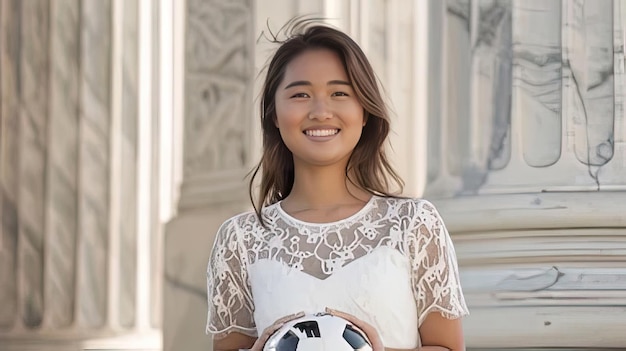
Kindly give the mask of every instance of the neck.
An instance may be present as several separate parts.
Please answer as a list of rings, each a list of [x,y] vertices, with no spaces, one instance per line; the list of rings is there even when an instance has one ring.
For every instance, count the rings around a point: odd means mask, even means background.
[[[345,167],[320,167],[308,166],[306,167],[295,167],[294,182],[292,189],[289,195],[285,200],[292,208],[303,209],[325,209],[340,205],[367,202],[371,195],[366,191],[356,186],[348,181],[345,171]]]

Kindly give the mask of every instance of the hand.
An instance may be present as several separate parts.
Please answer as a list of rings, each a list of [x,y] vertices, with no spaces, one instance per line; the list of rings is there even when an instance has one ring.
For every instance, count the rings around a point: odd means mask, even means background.
[[[303,311],[298,313],[282,317],[276,321],[271,325],[264,330],[263,332],[257,339],[250,350],[251,351],[262,351],[265,344],[270,337],[279,329],[286,323],[292,320],[303,317],[305,315]]]
[[[372,345],[373,351],[385,351],[385,348],[383,344],[382,339],[375,327],[368,323],[350,314],[328,308],[326,308],[326,312],[332,315],[340,317],[350,322],[363,331],[366,335]]]

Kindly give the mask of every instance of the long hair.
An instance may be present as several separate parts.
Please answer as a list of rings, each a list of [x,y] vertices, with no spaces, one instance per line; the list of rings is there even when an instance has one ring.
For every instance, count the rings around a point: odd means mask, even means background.
[[[387,107],[379,90],[378,81],[369,61],[359,46],[346,34],[328,26],[312,23],[312,20],[301,19],[290,22],[281,30],[287,34],[287,39],[279,41],[274,34],[272,41],[280,44],[268,66],[260,100],[260,112],[263,137],[263,149],[262,158],[254,170],[249,185],[249,196],[259,220],[264,224],[261,213],[262,207],[278,202],[288,196],[294,183],[294,165],[292,153],[283,142],[276,124],[275,94],[284,77],[286,66],[296,57],[307,50],[324,48],[330,50],[339,55],[358,100],[363,107],[365,124],[360,138],[349,158],[346,169],[347,180],[373,195],[392,196],[390,189],[393,184],[401,191],[404,183],[389,162],[384,149],[384,143],[390,131],[390,123]],[[253,183],[260,170],[262,172],[259,196],[255,203],[253,196]]]

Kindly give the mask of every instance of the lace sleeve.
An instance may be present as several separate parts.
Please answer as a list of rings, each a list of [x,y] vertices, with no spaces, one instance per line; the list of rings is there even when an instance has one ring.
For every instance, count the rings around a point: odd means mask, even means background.
[[[207,269],[207,289],[208,311],[206,332],[213,334],[217,337],[222,337],[234,331],[255,337],[257,333],[253,317],[254,307],[250,288],[248,283],[246,266],[246,255],[243,255],[238,239],[235,218],[225,222],[218,230],[212,252]]]
[[[460,283],[455,251],[448,232],[439,214],[434,206],[427,201],[421,200],[416,205],[413,224],[409,240],[409,250],[412,267],[412,284],[416,301],[420,326],[430,312],[437,311],[447,318],[452,319],[458,318],[469,314],[463,295]]]

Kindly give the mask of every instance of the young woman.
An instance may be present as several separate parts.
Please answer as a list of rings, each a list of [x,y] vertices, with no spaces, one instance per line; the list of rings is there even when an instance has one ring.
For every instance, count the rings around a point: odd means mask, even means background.
[[[465,350],[460,318],[468,313],[461,291],[454,249],[442,220],[433,205],[426,201],[393,196],[390,190],[394,185],[401,189],[402,183],[385,156],[384,144],[390,129],[388,113],[369,62],[357,44],[346,34],[325,26],[302,22],[292,28],[288,39],[282,42],[269,65],[261,99],[261,112],[263,135],[263,157],[252,178],[261,172],[260,194],[254,212],[244,213],[227,220],[219,229],[208,268],[208,315],[207,332],[214,334],[214,350],[262,349],[266,339],[286,321],[306,313],[328,311],[352,321],[366,332],[376,350]]]

